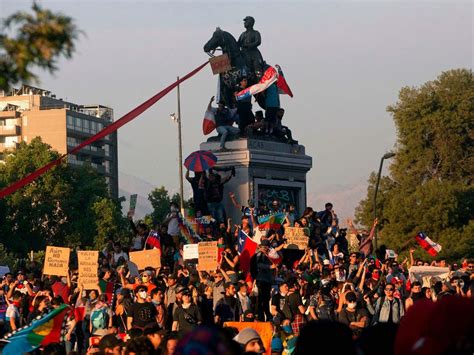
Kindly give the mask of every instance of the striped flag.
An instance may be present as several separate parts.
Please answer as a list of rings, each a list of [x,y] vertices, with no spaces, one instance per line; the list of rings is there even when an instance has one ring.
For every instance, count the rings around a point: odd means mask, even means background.
[[[441,251],[442,247],[438,244],[434,242],[427,236],[422,232],[419,232],[415,237],[416,240],[420,246],[428,252],[431,256],[435,256]]]
[[[282,212],[278,212],[276,213],[267,215],[259,216],[258,217],[258,222],[259,226],[257,227],[261,230],[267,230],[272,229],[276,231],[279,230],[285,219],[285,214]]]
[[[215,115],[212,111],[206,110],[205,114],[204,115],[202,127],[203,133],[204,135],[208,135],[209,134],[216,128]]]
[[[245,274],[249,273],[250,269],[250,261],[251,257],[255,254],[257,247],[257,243],[247,234],[243,230],[239,229],[238,240],[238,251],[240,255],[239,258],[240,265],[243,272]]]
[[[145,242],[145,245],[149,245],[154,248],[159,249],[161,250],[161,246],[160,239],[158,232],[154,231],[150,231],[150,232]]]
[[[259,93],[264,91],[274,83],[278,80],[278,72],[273,67],[269,66],[265,71],[264,74],[258,83],[251,86],[237,93],[236,96],[237,101],[243,100],[251,96]]]
[[[293,94],[289,86],[286,81],[285,77],[281,68],[279,65],[275,65],[279,75],[278,78],[277,82],[277,86],[279,90],[279,93],[286,94],[290,96],[291,97],[293,97]]]

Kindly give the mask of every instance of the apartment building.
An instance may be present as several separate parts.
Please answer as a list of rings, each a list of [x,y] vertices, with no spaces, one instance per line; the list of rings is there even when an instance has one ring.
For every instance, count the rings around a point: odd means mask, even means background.
[[[13,89],[10,93],[0,92],[0,161],[4,160],[6,155],[17,148],[19,143],[23,142],[27,143],[37,136],[41,137],[43,141],[63,155],[113,122],[113,109],[102,105],[78,105],[58,98],[49,91],[24,84],[20,89]],[[68,156],[68,163],[76,166],[89,164],[106,178],[111,196],[118,198],[118,166],[117,133],[115,132],[84,148],[76,154]]]

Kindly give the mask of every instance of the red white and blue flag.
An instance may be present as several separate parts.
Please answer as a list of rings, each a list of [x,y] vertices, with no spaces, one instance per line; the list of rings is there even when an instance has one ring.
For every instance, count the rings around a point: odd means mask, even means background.
[[[251,96],[259,93],[264,91],[274,83],[278,80],[278,73],[275,68],[269,66],[264,73],[262,77],[259,82],[241,91],[236,94],[236,99],[239,101],[243,100]]]
[[[415,237],[416,240],[421,247],[427,251],[430,255],[435,256],[441,251],[442,247],[438,244],[434,242],[427,236],[422,232],[419,232]]]
[[[155,231],[151,231],[148,236],[145,242],[146,245],[149,245],[154,248],[159,249],[161,250],[161,246],[159,234]]]
[[[211,133],[216,127],[215,116],[214,112],[211,111],[207,109],[204,115],[202,128],[204,136],[205,135],[207,135]]]
[[[239,229],[238,240],[238,251],[240,255],[239,260],[241,268],[244,274],[250,273],[250,261],[251,257],[255,254],[257,247],[257,243],[247,234],[243,230]]]
[[[277,85],[280,94],[285,94],[291,96],[289,97],[293,97],[293,94],[289,86],[286,81],[285,77],[281,68],[279,65],[275,65],[276,68],[278,72],[278,76]]]

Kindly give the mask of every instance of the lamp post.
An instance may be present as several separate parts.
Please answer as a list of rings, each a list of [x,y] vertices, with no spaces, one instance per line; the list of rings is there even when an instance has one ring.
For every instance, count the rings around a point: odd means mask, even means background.
[[[389,153],[386,153],[381,157],[379,169],[376,183],[374,195],[374,202],[373,200],[374,208],[374,221],[377,217],[377,206],[376,208],[377,195],[380,181],[383,164],[383,163],[385,159],[389,159],[395,156],[395,153],[391,152],[387,152]],[[374,245],[376,251],[377,249],[377,226],[375,226],[374,235]]]
[[[182,164],[183,166],[182,157],[182,140],[181,119],[180,96],[180,92],[179,77],[177,77],[178,82],[177,89],[177,107],[178,111],[177,114],[173,112],[170,116],[173,121],[177,122],[178,126],[178,166],[179,172],[180,194],[180,209],[183,216],[184,214],[184,194],[183,175],[183,171]]]

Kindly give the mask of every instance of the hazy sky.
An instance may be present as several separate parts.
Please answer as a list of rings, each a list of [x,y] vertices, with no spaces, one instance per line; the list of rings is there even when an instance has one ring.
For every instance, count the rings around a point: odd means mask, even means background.
[[[286,110],[285,123],[292,128],[295,138],[306,147],[306,152],[313,157],[313,168],[308,176],[308,192],[336,184],[347,184],[367,177],[370,171],[377,169],[380,157],[394,146],[396,133],[386,106],[396,102],[400,88],[404,86],[417,86],[436,77],[444,70],[463,67],[473,68],[473,2],[447,1],[377,1],[367,2],[345,1],[284,2],[266,1],[211,2],[197,1],[180,2],[138,1],[71,1],[40,1],[45,7],[71,15],[85,35],[78,40],[77,51],[72,60],[60,62],[60,68],[55,77],[42,73],[40,86],[54,92],[58,96],[80,104],[97,103],[112,106],[117,119],[174,81],[176,76],[185,74],[208,59],[202,48],[217,26],[231,33],[237,38],[244,29],[242,18],[251,14],[256,20],[255,29],[262,34],[261,54],[269,64],[281,64],[295,97],[281,96],[281,104]],[[156,185],[164,185],[171,189],[177,188],[177,127],[169,118],[170,113],[176,111],[176,93],[172,92],[147,112],[119,130],[119,170],[136,176]],[[202,71],[182,85],[182,103],[184,155],[196,150],[204,139],[201,129],[203,113],[210,97],[215,94],[216,79],[208,66]],[[0,0],[1,17],[30,5],[28,1]]]

